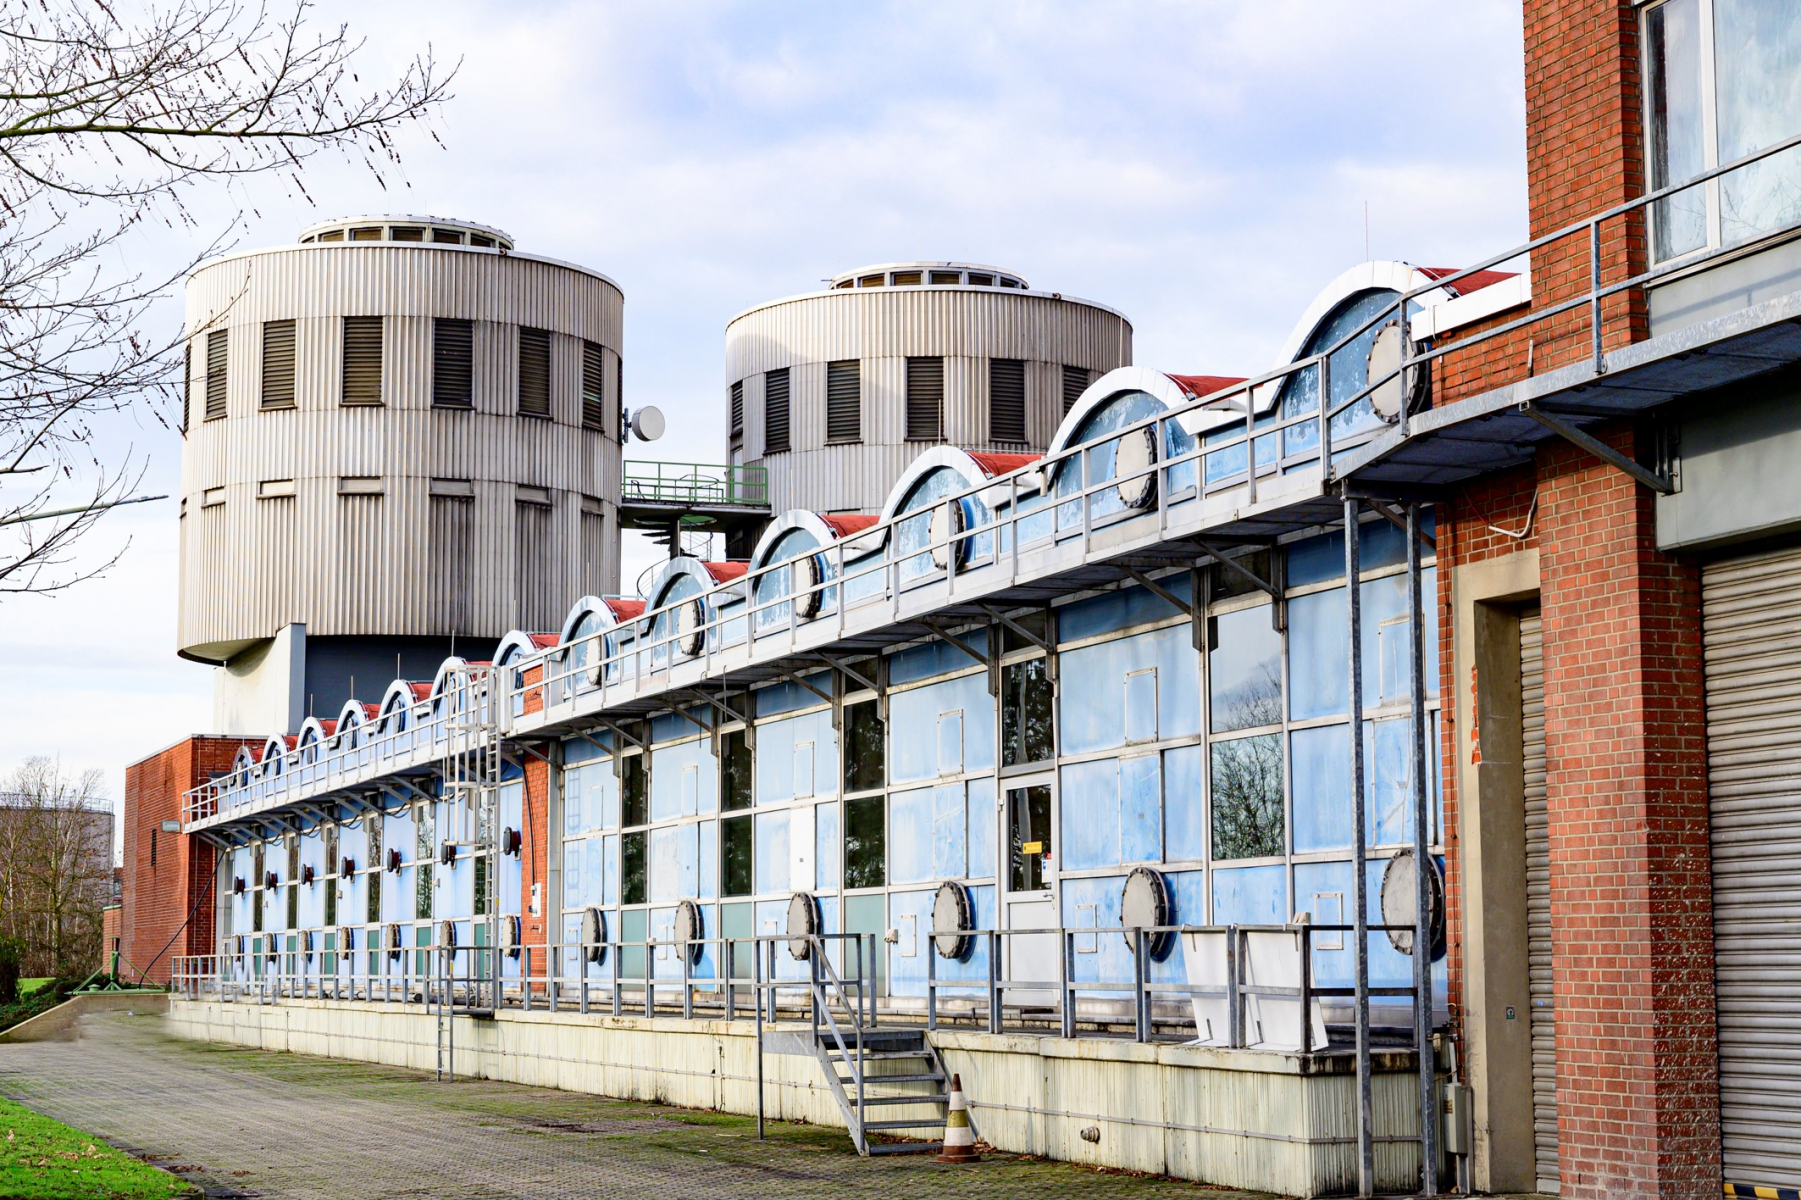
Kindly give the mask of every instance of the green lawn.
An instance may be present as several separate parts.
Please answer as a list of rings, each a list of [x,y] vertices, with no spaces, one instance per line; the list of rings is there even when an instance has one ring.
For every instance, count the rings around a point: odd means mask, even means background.
[[[12,1200],[146,1200],[189,1195],[193,1186],[165,1172],[123,1153],[95,1138],[0,1098],[0,1195]]]
[[[39,978],[23,978],[19,980],[18,993],[21,998],[30,996],[54,982],[54,977],[43,977]]]

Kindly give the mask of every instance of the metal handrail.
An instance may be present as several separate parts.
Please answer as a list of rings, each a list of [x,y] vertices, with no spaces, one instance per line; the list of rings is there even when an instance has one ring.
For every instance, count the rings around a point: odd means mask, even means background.
[[[670,462],[659,460],[625,460],[621,491],[626,500],[702,505],[713,504],[765,507],[769,504],[768,473],[765,467],[733,464]]]

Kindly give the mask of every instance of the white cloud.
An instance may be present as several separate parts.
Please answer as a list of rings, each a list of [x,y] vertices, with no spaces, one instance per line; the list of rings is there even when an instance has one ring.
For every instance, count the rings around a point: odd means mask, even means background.
[[[1366,201],[1372,253],[1438,264],[1466,263],[1525,237],[1525,189],[1520,10],[1511,0],[1410,0],[1379,6],[1301,0],[1029,3],[437,3],[424,23],[417,7],[324,0],[313,13],[321,25],[343,21],[367,38],[363,79],[395,71],[432,37],[440,62],[463,58],[454,100],[435,123],[444,150],[422,133],[404,136],[405,173],[383,192],[358,165],[316,159],[305,176],[317,210],[273,179],[253,180],[196,206],[206,230],[245,210],[244,246],[288,241],[299,226],[333,213],[401,210],[463,216],[509,229],[523,249],[591,265],[625,289],[628,398],[658,405],[696,437],[645,449],[671,457],[723,456],[723,326],[734,312],[861,263],[912,257],[965,257],[1017,269],[1037,285],[1113,305],[1133,320],[1140,363],[1219,373],[1263,370],[1316,290],[1363,254]],[[138,540],[109,578],[54,600],[7,600],[0,609],[0,768],[41,751],[110,770],[206,724],[207,670],[174,659],[174,508],[160,504],[109,522]],[[103,448],[130,441],[150,454],[153,490],[173,491],[180,442],[149,423],[122,421],[99,432]],[[146,233],[131,262],[176,266],[206,239],[181,228]],[[639,544],[628,556],[627,586],[652,553]]]

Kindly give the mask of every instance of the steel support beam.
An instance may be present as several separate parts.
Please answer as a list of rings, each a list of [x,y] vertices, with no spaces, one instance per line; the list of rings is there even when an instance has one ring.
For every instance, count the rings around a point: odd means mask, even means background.
[[[1519,403],[1518,411],[1543,427],[1610,465],[1615,467],[1658,494],[1667,495],[1675,491],[1674,484],[1668,478],[1648,469],[1576,426],[1530,401]]]
[[[1353,863],[1355,1042],[1357,1095],[1358,1197],[1372,1198],[1374,1179],[1373,1106],[1370,1030],[1369,951],[1365,778],[1362,730],[1363,698],[1360,593],[1360,500],[1347,496],[1344,500],[1344,539],[1347,588],[1349,704],[1353,843]]]

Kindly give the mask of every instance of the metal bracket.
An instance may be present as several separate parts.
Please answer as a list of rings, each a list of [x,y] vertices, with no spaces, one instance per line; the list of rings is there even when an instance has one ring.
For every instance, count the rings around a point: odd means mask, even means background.
[[[864,689],[872,691],[879,695],[885,690],[880,683],[852,667],[842,660],[820,652],[814,652],[813,657],[835,670],[847,679]]]
[[[1405,534],[1407,530],[1407,521],[1405,515],[1396,511],[1391,504],[1385,501],[1370,499],[1365,502],[1381,516]],[[1425,545],[1436,551],[1435,535],[1421,527],[1418,532],[1419,540]]]
[[[1213,561],[1247,581],[1272,599],[1271,614],[1273,628],[1280,632],[1286,632],[1286,603],[1281,576],[1281,557],[1278,549],[1271,546],[1271,562],[1276,578],[1271,580],[1265,580],[1233,558],[1229,557],[1213,544],[1197,537],[1188,539],[1207,554]]]
[[[935,622],[924,621],[920,622],[937,638],[961,651],[985,667],[991,666],[991,656],[977,651]]]
[[[678,706],[670,710],[701,729],[705,733],[710,736],[715,732],[715,727],[688,712],[685,707]],[[704,702],[704,698],[695,693],[681,693],[685,695],[694,696]]]
[[[731,707],[724,699],[727,694],[723,689],[719,696],[715,697],[696,690],[690,693],[704,699],[718,711],[724,714],[726,718],[743,723],[748,726],[752,723],[750,717],[745,713]]]
[[[1032,632],[1006,614],[996,606],[985,604],[979,606],[991,617],[1037,648],[1048,653],[1055,648],[1049,641]]]
[[[646,742],[626,732],[621,726],[614,722],[603,718],[598,722],[627,746],[647,751],[649,747]],[[617,756],[617,750],[608,750],[609,755]],[[594,743],[598,747],[600,743]]]
[[[990,695],[998,700],[1000,693],[999,666],[1001,657],[996,650],[998,639],[995,635],[995,626],[992,622],[987,628],[989,647],[988,653],[980,653],[935,622],[923,621],[924,625],[940,640],[958,649],[984,667],[987,676],[986,687]]]
[[[780,677],[812,693],[828,704],[834,702],[834,697],[829,693],[821,689],[787,669],[777,669]]]
[[[1192,602],[1183,600],[1135,567],[1128,565],[1123,568],[1130,578],[1179,611],[1187,613],[1192,621],[1196,616],[1196,609]]]
[[[1529,401],[1519,403],[1518,412],[1564,439],[1623,472],[1660,495],[1674,494],[1675,488],[1671,480],[1644,467],[1588,433]]]

